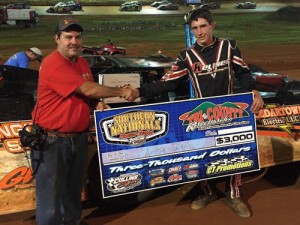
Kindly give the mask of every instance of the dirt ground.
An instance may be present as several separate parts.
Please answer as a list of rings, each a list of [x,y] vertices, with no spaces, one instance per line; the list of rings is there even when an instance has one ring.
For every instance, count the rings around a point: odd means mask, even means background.
[[[258,46],[254,46],[238,45],[241,51],[244,59],[248,64],[253,64],[265,69],[273,73],[282,73],[287,75],[294,79],[300,80],[300,45],[285,45],[280,45]],[[155,44],[147,43],[148,44],[142,43],[140,47],[136,42],[135,46],[129,47],[131,55],[140,55],[139,51],[143,48],[143,52],[147,52],[149,55],[154,52],[157,47]],[[176,57],[181,48],[177,48],[172,51],[168,51],[166,54],[171,57]]]
[[[239,45],[243,57],[245,62],[249,64],[253,64],[258,66],[272,73],[279,73],[286,74],[293,79],[300,80],[300,44],[290,44],[286,45],[282,44],[282,45],[256,46]],[[151,55],[157,51],[157,47],[155,43],[136,43],[132,46],[128,46],[127,49],[131,49],[127,56],[134,56]],[[176,58],[180,50],[184,48],[182,45],[182,48],[178,47],[179,48],[170,49],[165,53],[171,57]],[[39,63],[33,63],[29,66],[34,69],[39,69]],[[141,54],[141,48],[143,52]],[[50,49],[45,51],[51,51]],[[1,65],[1,58],[0,63]]]
[[[261,67],[273,73],[282,73],[287,75],[294,79],[300,80],[300,44],[296,45],[281,45],[259,46],[239,46],[242,53],[245,61],[249,64],[253,64]],[[141,56],[140,49],[143,49],[144,54],[152,54],[157,50],[155,44],[151,45],[151,43],[143,44],[142,48],[135,43],[135,46],[129,47],[131,56]],[[176,57],[179,51],[178,49],[175,49],[174,52],[168,52],[168,56]],[[34,69],[38,69],[39,65],[38,63],[32,63],[30,67]],[[5,61],[0,59],[0,64],[3,64]]]
[[[152,199],[134,207],[118,208],[113,205],[104,204],[91,207],[86,207],[83,212],[83,217],[88,224],[93,225],[183,225],[265,225],[271,224],[274,225],[297,225],[299,220],[300,196],[300,183],[299,172],[300,164],[297,162],[276,167],[271,169],[265,174],[263,178],[257,179],[259,174],[254,174],[244,177],[244,184],[242,188],[242,195],[245,202],[250,208],[252,215],[250,218],[241,218],[235,215],[231,209],[227,206],[224,197],[212,203],[205,208],[197,211],[190,209],[190,203],[197,193],[197,186],[193,183],[177,186],[171,191],[166,191]],[[34,218],[35,210],[8,215],[0,216],[0,225],[36,225]],[[222,183],[219,188],[223,188]]]
[[[278,73],[282,73],[286,74],[295,79],[300,80],[300,45],[275,45],[273,46],[258,46],[260,47],[246,46],[240,47],[245,61],[249,63],[257,65],[271,72]]]
[[[258,66],[272,73],[279,73],[286,74],[293,79],[300,80],[300,44],[296,45],[281,45],[259,46],[253,46],[239,45],[243,57],[245,62],[249,64],[253,64]],[[157,47],[155,43],[136,43],[132,46],[129,46],[126,48],[130,50],[128,55],[133,56],[151,55],[157,51]],[[177,46],[177,48],[170,49],[166,52],[163,51],[165,54],[171,57],[176,58],[180,50],[184,48],[184,46],[181,48]],[[141,50],[143,51],[141,54]]]

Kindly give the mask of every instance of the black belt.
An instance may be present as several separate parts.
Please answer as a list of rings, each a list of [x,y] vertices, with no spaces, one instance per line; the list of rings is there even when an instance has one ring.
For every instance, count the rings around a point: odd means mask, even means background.
[[[48,136],[52,136],[53,138],[53,136],[60,137],[68,137],[70,138],[78,136],[83,133],[81,132],[65,133],[59,132],[47,131],[48,135]]]

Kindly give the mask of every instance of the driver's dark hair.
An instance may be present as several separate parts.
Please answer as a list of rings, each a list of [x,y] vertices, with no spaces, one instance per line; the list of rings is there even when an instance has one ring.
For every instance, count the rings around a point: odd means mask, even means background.
[[[209,10],[201,8],[197,8],[197,9],[191,11],[188,16],[187,23],[188,23],[190,27],[192,21],[196,21],[200,18],[204,18],[203,19],[207,20],[207,21],[210,25],[213,21],[214,22],[211,12]]]

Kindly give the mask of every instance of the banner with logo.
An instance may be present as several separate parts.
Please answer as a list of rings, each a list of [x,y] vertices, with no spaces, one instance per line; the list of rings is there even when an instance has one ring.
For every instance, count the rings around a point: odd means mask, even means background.
[[[112,109],[103,112],[95,111],[95,117],[96,133],[98,141],[98,150],[102,192],[104,198],[121,195],[190,182],[259,170],[259,165],[255,119],[250,110],[253,99],[252,92],[244,94],[179,101],[147,105],[142,105]]]

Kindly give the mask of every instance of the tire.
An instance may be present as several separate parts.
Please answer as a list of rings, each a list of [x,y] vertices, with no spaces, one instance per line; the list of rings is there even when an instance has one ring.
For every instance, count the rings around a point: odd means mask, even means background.
[[[88,193],[92,200],[96,201],[97,202],[104,202],[109,205],[120,208],[125,208],[138,205],[148,200],[154,195],[155,191],[153,190],[146,191],[124,195],[108,198],[103,199],[102,194],[100,174],[98,156],[96,153],[92,159],[91,159],[88,170],[88,183],[89,189],[91,193]]]
[[[289,163],[281,165],[277,165],[269,168],[268,171],[264,177],[264,178],[272,184],[276,186],[283,187],[293,185],[299,180],[300,170],[300,162],[291,162],[293,163]]]

